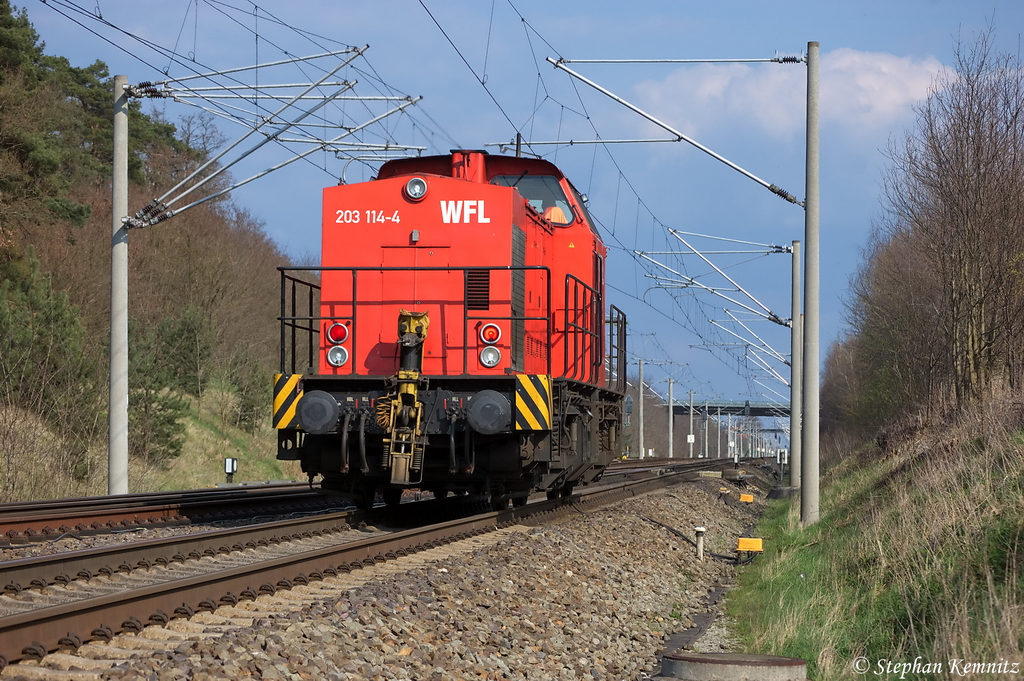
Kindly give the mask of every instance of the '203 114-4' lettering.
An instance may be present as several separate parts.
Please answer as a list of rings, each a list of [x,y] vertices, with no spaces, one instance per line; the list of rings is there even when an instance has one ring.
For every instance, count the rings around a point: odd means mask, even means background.
[[[359,224],[363,222],[370,224],[381,224],[391,222],[397,224],[401,222],[399,213],[396,209],[392,215],[386,215],[384,211],[376,210],[348,210],[340,209],[336,211],[336,224]]]

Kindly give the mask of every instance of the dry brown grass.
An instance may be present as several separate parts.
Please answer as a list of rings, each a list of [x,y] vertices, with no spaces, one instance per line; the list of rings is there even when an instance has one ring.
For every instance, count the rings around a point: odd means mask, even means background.
[[[872,506],[863,529],[859,550],[875,562],[874,589],[894,588],[899,592],[906,610],[905,648],[942,658],[992,659],[1021,657],[1022,610],[1020,588],[1024,575],[1024,485],[1024,453],[1019,408],[1010,392],[1001,392],[980,409],[962,414],[956,423],[946,427],[922,432],[900,445],[890,458],[897,466],[885,489],[884,502]]]
[[[849,666],[856,656],[897,661],[961,659],[979,661],[1021,660],[1024,644],[1024,413],[1012,392],[1004,390],[976,410],[960,414],[943,426],[918,422],[890,430],[883,450],[875,446],[847,456],[823,478],[821,522],[804,530],[798,527],[796,506],[777,510],[761,529],[771,550],[743,577],[735,614],[751,622],[745,637],[751,651],[798,656],[811,661],[815,679],[858,678]]]
[[[101,484],[92,471],[99,465],[101,453],[95,449],[91,449],[81,456],[70,456],[68,447],[45,422],[30,412],[14,407],[0,407],[0,502],[17,501],[31,499],[50,499],[86,496],[105,493],[105,475]]]
[[[210,389],[205,393],[202,403],[193,400],[192,415],[185,420],[186,438],[182,455],[167,463],[156,463],[134,458],[129,461],[129,491],[136,492],[206,488],[225,482],[224,457],[239,458],[235,482],[292,479],[302,479],[297,462],[276,461],[276,432],[266,424],[251,434],[233,427],[226,415],[231,413],[233,396]],[[107,454],[106,441],[92,445],[84,455],[75,458],[66,453],[68,448],[44,421],[23,410],[8,407],[0,410],[0,502],[100,495],[107,493]]]

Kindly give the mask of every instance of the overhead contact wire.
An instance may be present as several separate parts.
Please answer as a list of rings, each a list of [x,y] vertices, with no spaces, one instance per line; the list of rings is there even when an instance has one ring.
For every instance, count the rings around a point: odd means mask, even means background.
[[[424,2],[424,0],[418,0],[421,6],[449,43],[472,74],[487,94],[514,131],[517,131],[516,126],[493,94],[473,68],[454,42],[431,12]]]

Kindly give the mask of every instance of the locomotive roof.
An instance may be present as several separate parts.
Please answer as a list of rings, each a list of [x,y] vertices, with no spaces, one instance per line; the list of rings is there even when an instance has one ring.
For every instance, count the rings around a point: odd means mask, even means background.
[[[414,157],[389,161],[381,167],[376,179],[385,179],[398,176],[423,173],[444,176],[453,176],[453,156],[469,153],[482,155],[486,165],[486,176],[488,180],[497,175],[519,174],[524,173],[553,176],[560,179],[566,176],[553,164],[543,159],[498,155],[492,155],[485,151],[471,150],[453,150],[451,154],[421,157]]]

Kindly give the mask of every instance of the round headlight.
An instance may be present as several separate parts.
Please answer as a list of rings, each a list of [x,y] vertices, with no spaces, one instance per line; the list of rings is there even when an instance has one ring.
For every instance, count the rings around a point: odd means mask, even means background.
[[[347,363],[349,356],[348,351],[342,346],[332,346],[327,351],[327,359],[328,363],[335,367],[340,367]]]
[[[481,327],[479,334],[481,341],[487,344],[495,344],[500,340],[502,335],[500,327],[497,324],[489,323]]]
[[[332,344],[342,344],[348,339],[349,333],[348,327],[342,323],[334,323],[329,326],[326,333],[327,340]]]
[[[479,357],[481,364],[488,368],[494,368],[501,360],[501,352],[496,346],[487,346],[481,350]]]
[[[423,178],[417,177],[413,177],[405,184],[405,192],[408,198],[414,201],[418,201],[424,198],[427,192],[428,187],[426,182]]]

